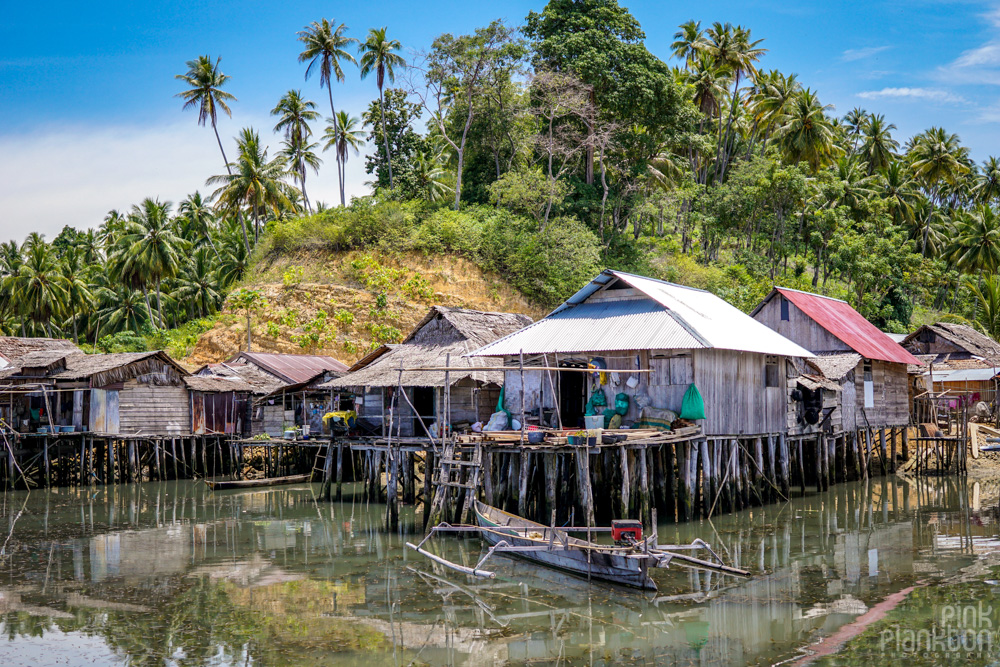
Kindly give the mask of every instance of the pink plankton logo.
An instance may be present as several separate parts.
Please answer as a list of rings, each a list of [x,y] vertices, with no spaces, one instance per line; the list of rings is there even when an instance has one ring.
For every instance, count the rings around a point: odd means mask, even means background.
[[[976,604],[958,605],[953,604],[936,606],[934,610],[933,622],[930,628],[913,629],[896,625],[883,630],[880,634],[879,648],[881,652],[903,658],[908,656],[930,658],[967,659],[992,653],[997,625],[997,619],[992,605],[980,602]]]

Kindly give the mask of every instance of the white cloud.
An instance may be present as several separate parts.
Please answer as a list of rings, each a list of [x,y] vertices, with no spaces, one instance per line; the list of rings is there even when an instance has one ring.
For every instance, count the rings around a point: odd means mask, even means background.
[[[909,99],[952,104],[968,104],[967,100],[960,96],[940,89],[901,87],[887,87],[880,90],[866,91],[856,93],[859,98],[870,100],[891,98],[900,99]]]
[[[41,232],[51,239],[66,223],[80,229],[98,226],[110,209],[127,209],[149,196],[176,202],[198,189],[206,196],[213,189],[205,184],[206,177],[225,171],[211,127],[198,127],[191,116],[190,122],[150,127],[115,127],[85,126],[41,129],[20,135],[0,135],[0,212],[0,240],[21,240],[31,231]],[[330,152],[321,154],[324,162],[319,174],[309,173],[306,185],[311,200],[339,204],[334,156]],[[347,197],[367,194],[364,182],[372,177],[364,173],[364,155],[350,155],[347,167]],[[246,124],[259,128],[273,155],[280,145],[280,138],[271,134],[272,119],[256,119]],[[230,160],[235,152],[235,144],[230,138],[240,127],[228,122],[220,131]]]
[[[979,45],[966,49],[952,62],[938,68],[934,74],[937,79],[951,84],[1000,85],[1000,40],[991,37]],[[994,3],[992,7],[979,16],[992,27],[987,34],[993,37],[1000,26],[1000,4]]]
[[[842,52],[841,60],[847,62],[856,61],[870,58],[891,48],[888,44],[883,46],[868,47],[857,49],[848,49]]]

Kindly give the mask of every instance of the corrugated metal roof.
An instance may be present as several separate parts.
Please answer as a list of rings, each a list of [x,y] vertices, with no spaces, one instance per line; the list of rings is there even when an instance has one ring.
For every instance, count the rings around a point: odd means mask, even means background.
[[[867,359],[879,360],[888,362],[920,365],[920,361],[865,318],[846,302],[841,300],[791,289],[776,287],[772,293],[779,293],[831,334]]]
[[[712,348],[809,358],[810,353],[711,293],[631,274],[607,270],[545,318],[474,352],[472,356],[506,356],[520,353],[537,354],[648,349],[689,349]],[[589,298],[617,278],[649,298],[588,303]]]
[[[980,368],[976,369],[932,370],[932,382],[979,382],[988,381],[994,378],[997,374],[997,369],[991,368]]]
[[[345,364],[330,356],[244,352],[239,353],[226,363],[232,363],[242,360],[255,365],[291,384],[306,382],[314,378],[323,371],[345,372],[349,369]]]

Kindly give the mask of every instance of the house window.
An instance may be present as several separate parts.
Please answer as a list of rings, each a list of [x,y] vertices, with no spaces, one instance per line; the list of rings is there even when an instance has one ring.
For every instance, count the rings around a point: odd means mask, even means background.
[[[863,365],[864,401],[864,408],[874,408],[874,388],[872,366],[872,362],[869,360],[865,360]]]
[[[781,321],[789,321],[789,302],[783,297],[781,297],[780,302],[780,317]]]
[[[765,380],[765,387],[780,387],[779,378],[779,366],[777,357],[769,355],[765,357],[765,372],[764,376]]]

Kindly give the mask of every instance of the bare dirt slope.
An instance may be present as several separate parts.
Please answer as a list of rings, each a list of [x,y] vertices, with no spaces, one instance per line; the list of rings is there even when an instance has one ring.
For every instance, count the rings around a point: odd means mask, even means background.
[[[399,342],[419,321],[433,304],[482,310],[524,313],[536,319],[545,313],[507,285],[499,276],[488,274],[465,258],[415,254],[391,255],[354,251],[335,253],[305,253],[282,257],[264,264],[243,282],[248,287],[261,290],[268,303],[263,312],[252,318],[253,351],[330,355],[350,364],[381,342]],[[246,317],[226,308],[215,327],[202,335],[190,356],[182,361],[190,367],[221,361],[246,348]]]

